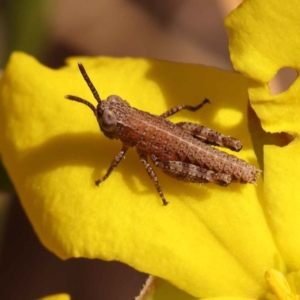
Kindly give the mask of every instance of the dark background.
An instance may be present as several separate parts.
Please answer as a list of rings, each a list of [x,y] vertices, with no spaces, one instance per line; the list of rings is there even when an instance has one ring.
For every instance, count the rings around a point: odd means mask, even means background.
[[[239,4],[242,0],[163,0],[89,0],[85,1],[75,0],[61,0],[51,1],[33,0],[29,1],[17,0],[0,1],[0,63],[3,68],[12,50],[22,50],[35,56],[46,65],[56,68],[63,65],[66,57],[74,55],[95,55],[149,57],[180,62],[203,64],[229,70],[232,70],[228,49],[228,39],[223,22],[228,13]],[[121,263],[82,259],[60,260],[41,245],[32,229],[20,204],[1,170],[0,215],[0,299],[35,299],[48,295],[65,292],[71,294],[72,299],[108,299],[121,300],[132,299],[138,295],[147,276]],[[295,77],[295,73],[284,69],[272,84],[273,93],[277,92],[289,86]]]

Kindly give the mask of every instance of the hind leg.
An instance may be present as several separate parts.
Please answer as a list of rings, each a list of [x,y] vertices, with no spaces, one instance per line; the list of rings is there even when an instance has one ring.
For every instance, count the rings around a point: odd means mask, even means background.
[[[222,134],[204,126],[193,123],[187,122],[181,122],[175,124],[180,127],[185,131],[189,133],[196,138],[207,144],[219,146],[230,149],[237,152],[241,150],[242,148],[242,143],[238,139],[226,136]]]
[[[227,186],[231,183],[232,179],[231,175],[223,173],[218,173],[208,169],[202,167],[187,163],[179,161],[169,161],[163,162],[158,159],[155,155],[149,155],[156,166],[162,168],[165,173],[179,180],[182,180],[187,182],[200,183],[205,183],[212,182],[219,185],[223,186]]]

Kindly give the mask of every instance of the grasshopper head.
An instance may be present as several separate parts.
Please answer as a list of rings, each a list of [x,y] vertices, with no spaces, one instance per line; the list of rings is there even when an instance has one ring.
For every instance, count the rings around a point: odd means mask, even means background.
[[[80,71],[83,77],[90,89],[98,103],[97,107],[88,101],[79,97],[71,95],[66,95],[65,98],[82,103],[89,107],[95,115],[99,124],[101,130],[106,136],[110,138],[114,138],[116,133],[118,116],[113,107],[117,107],[124,102],[119,96],[113,95],[109,96],[106,101],[102,101],[96,89],[87,74],[85,69],[79,61],[78,66]]]

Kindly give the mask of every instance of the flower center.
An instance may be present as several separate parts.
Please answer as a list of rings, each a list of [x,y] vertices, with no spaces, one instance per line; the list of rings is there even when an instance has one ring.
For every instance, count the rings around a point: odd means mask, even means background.
[[[268,299],[273,300],[277,299],[282,300],[300,300],[300,296],[298,295],[296,291],[292,291],[291,287],[288,281],[284,275],[280,272],[276,270],[272,269],[269,269],[265,274],[265,278],[273,294],[268,293],[266,297]]]

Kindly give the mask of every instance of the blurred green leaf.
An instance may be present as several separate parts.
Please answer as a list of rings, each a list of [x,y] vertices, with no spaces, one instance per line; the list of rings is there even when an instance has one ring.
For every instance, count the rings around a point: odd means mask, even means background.
[[[32,55],[40,59],[44,52],[46,45],[48,19],[51,17],[51,8],[47,0],[33,0],[29,1],[17,0],[12,1],[8,1],[4,7],[8,34],[7,32],[8,44],[5,60],[6,62],[11,52],[16,50],[20,50]]]

